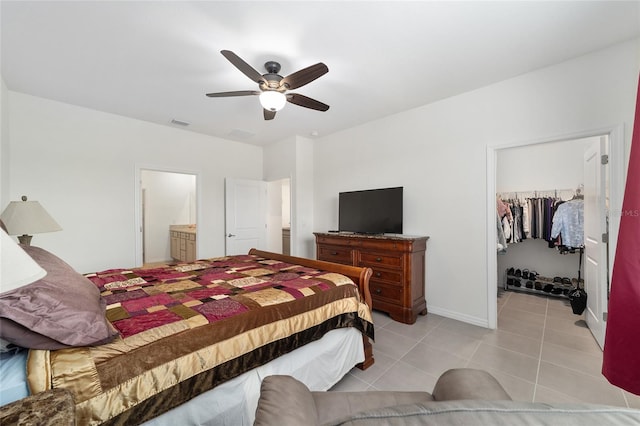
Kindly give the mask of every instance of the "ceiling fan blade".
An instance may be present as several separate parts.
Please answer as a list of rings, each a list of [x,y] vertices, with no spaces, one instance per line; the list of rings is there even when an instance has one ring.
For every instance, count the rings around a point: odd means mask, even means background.
[[[259,91],[246,90],[242,91],[232,91],[226,92],[210,93],[206,94],[206,96],[211,97],[226,97],[243,96],[258,95],[262,92]]]
[[[320,111],[327,111],[330,106],[323,103],[314,99],[298,94],[292,93],[286,95],[288,102],[304,107]]]
[[[221,54],[243,73],[253,81],[257,83],[264,81],[263,76],[256,70],[233,52],[228,50],[222,50]]]
[[[266,110],[268,109],[263,109],[264,117],[265,120],[271,120],[275,118],[276,112],[277,111]]]
[[[289,90],[298,88],[309,83],[325,74],[329,71],[327,66],[323,63],[318,63],[293,73],[285,77],[280,81],[280,85],[285,87]]]

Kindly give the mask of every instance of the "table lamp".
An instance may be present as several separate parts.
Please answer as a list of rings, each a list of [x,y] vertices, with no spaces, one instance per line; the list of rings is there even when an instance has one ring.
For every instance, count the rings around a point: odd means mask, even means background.
[[[0,220],[4,223],[7,229],[7,233],[11,235],[19,235],[18,239],[21,244],[30,245],[32,234],[58,231],[62,229],[58,223],[48,214],[38,201],[27,201],[27,196],[21,196],[22,201],[11,201],[0,216]]]

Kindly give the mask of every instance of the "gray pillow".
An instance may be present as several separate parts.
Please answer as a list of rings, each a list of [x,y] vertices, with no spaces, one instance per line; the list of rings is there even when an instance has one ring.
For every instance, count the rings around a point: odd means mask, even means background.
[[[105,318],[105,303],[101,297],[98,289],[94,284],[56,256],[39,247],[21,246],[47,273],[45,277],[33,283],[0,295],[0,337],[20,347],[39,349],[58,349],[70,346],[89,346],[107,343],[118,335]]]

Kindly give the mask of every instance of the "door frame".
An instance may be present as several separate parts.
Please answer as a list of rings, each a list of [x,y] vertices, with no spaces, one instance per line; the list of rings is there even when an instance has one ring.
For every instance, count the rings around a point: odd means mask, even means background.
[[[196,225],[200,226],[202,198],[201,189],[201,172],[194,170],[177,168],[161,165],[155,165],[139,163],[135,164],[134,195],[134,224],[135,246],[135,264],[138,268],[143,265],[143,245],[142,236],[143,232],[142,228],[143,224],[142,193],[142,187],[141,176],[143,170],[194,175],[196,179]],[[201,253],[201,239],[196,237],[196,253]]]
[[[495,244],[497,236],[495,212],[496,182],[497,166],[496,155],[498,150],[555,142],[562,142],[590,137],[609,136],[609,188],[610,192],[609,219],[609,253],[608,264],[613,266],[620,219],[620,215],[615,213],[620,211],[624,193],[625,159],[624,134],[624,124],[614,126],[533,140],[518,141],[504,144],[488,145],[486,149],[486,180],[487,184],[486,201],[486,228],[487,282],[487,327],[491,329],[497,329],[497,284],[498,280],[496,248]],[[608,272],[610,282],[612,271],[612,266]],[[608,312],[606,306],[603,311]]]

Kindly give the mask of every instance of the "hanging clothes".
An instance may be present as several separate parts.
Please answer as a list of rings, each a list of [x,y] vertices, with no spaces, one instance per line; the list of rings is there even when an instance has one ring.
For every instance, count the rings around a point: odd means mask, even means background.
[[[540,197],[536,196],[520,200],[516,195],[513,198],[505,199],[500,196],[497,197],[497,211],[505,240],[507,244],[518,243],[528,238],[537,239],[543,239],[548,242],[549,248],[555,248],[558,246],[557,235],[552,237],[553,219],[555,214],[559,206],[566,202],[559,198],[555,196]]]
[[[575,199],[563,203],[558,206],[553,217],[553,223],[550,236],[553,238],[560,236],[562,245],[570,247],[580,247],[584,245],[584,200],[580,199]]]

